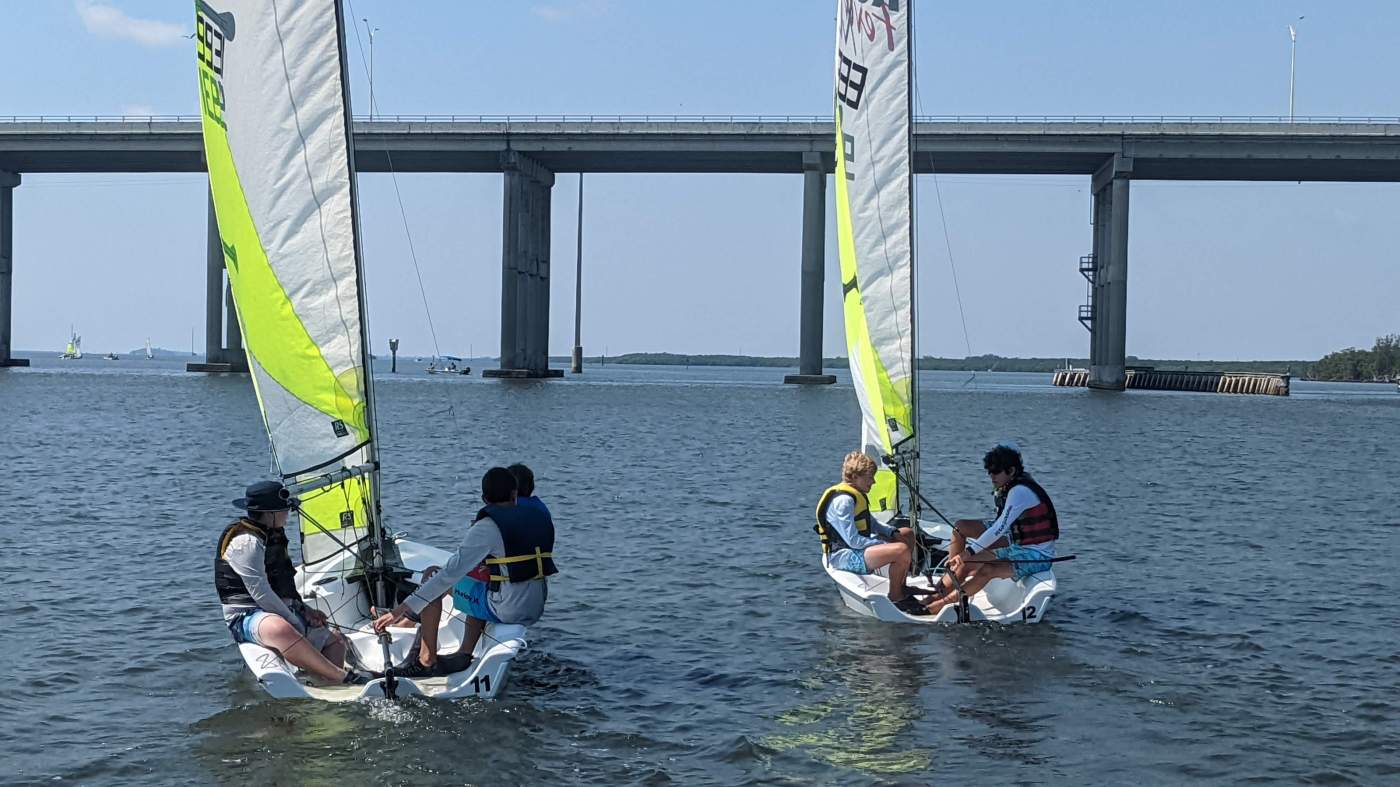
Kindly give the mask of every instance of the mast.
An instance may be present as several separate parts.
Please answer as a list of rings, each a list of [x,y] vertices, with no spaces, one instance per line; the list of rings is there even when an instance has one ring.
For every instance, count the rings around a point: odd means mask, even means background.
[[[907,0],[907,23],[905,39],[907,64],[908,160],[909,249],[910,324],[911,386],[911,426],[912,430],[907,482],[911,521],[917,529],[920,506],[919,484],[920,480],[919,424],[920,404],[918,373],[918,304],[916,280],[917,258],[915,199],[915,172],[913,164],[914,146],[914,112],[915,90],[914,0]]]

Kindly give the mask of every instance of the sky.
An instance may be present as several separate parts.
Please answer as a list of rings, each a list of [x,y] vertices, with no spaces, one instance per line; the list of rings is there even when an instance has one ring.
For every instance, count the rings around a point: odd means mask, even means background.
[[[379,28],[374,39],[374,96],[377,114],[830,114],[835,4],[827,0],[660,2],[589,0],[531,2],[347,0],[347,18],[360,21],[348,40],[354,111],[368,113],[368,26]],[[949,3],[921,0],[917,14],[917,113],[944,115],[1287,115],[1291,23],[1297,26],[1296,114],[1400,116],[1398,4],[1379,2],[1051,2]],[[1400,184],[1132,182],[1126,351],[1141,358],[1308,359],[1398,331]],[[794,356],[798,351],[802,179],[796,175],[656,175],[590,175],[585,178],[582,331],[586,354],[656,351]],[[125,351],[151,343],[173,349],[204,346],[205,186],[203,175],[27,175],[15,193],[13,338],[18,349],[61,350],[73,325],[88,352]],[[923,355],[1087,356],[1089,336],[1075,318],[1086,293],[1076,260],[1091,250],[1088,179],[1077,176],[919,176],[917,206],[919,342]],[[402,354],[495,354],[499,348],[502,178],[495,175],[370,175],[360,178],[371,335],[378,353],[399,337]],[[0,115],[196,114],[192,2],[165,0],[12,0],[0,6]],[[567,356],[573,344],[577,174],[559,173],[553,194],[550,354]],[[844,354],[833,218],[829,210],[824,354]]]

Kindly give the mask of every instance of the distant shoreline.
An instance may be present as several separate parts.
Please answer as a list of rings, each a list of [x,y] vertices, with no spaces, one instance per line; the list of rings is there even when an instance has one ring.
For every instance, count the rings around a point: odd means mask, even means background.
[[[721,354],[627,353],[614,356],[585,356],[585,364],[719,366],[769,368],[776,367],[797,368],[799,358],[786,356],[756,356]],[[931,371],[962,371],[1051,372],[1069,366],[1079,368],[1088,367],[1088,359],[1071,357],[1039,358],[1019,358],[985,355],[965,358],[924,357],[919,360],[919,369]],[[1127,366],[1149,366],[1166,371],[1243,371],[1264,373],[1291,374],[1303,378],[1315,361],[1288,360],[1233,361],[1149,359],[1128,356]],[[823,358],[823,367],[829,369],[845,369],[849,363],[844,356]],[[568,356],[551,357],[551,361],[569,363]]]

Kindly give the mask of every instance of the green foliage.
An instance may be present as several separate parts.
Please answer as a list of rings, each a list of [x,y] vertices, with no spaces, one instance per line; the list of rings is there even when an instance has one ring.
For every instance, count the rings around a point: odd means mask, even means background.
[[[1400,379],[1400,335],[1392,334],[1378,338],[1371,350],[1349,348],[1328,354],[1312,366],[1311,377],[1320,380],[1355,381],[1391,380]]]

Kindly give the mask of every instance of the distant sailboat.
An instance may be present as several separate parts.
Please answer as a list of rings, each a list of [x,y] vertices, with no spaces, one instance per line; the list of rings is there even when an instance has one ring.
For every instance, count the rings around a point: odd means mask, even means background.
[[[151,360],[154,358],[149,337],[147,337],[145,344],[145,357],[147,360]]]
[[[74,332],[70,325],[70,339],[63,354],[59,357],[63,359],[79,359],[83,358],[81,346],[82,337]]]

